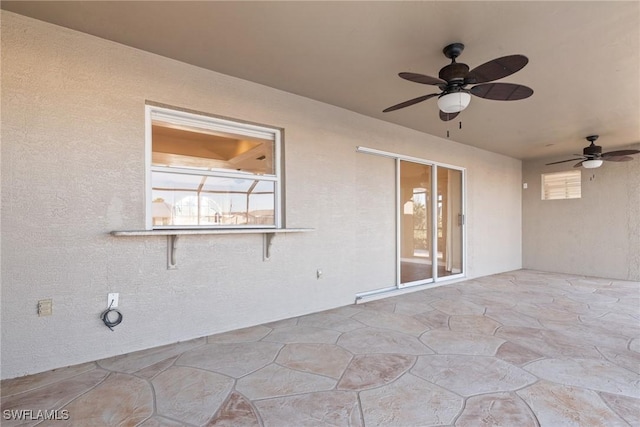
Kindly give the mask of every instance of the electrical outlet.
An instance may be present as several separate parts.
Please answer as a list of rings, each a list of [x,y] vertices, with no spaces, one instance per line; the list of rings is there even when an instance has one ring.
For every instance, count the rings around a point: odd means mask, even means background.
[[[109,293],[108,295],[107,308],[116,308],[118,307],[119,297],[119,293]]]
[[[38,316],[42,317],[43,316],[48,316],[52,315],[52,299],[44,299],[46,300],[42,300],[38,301],[38,305],[37,308],[38,312]]]

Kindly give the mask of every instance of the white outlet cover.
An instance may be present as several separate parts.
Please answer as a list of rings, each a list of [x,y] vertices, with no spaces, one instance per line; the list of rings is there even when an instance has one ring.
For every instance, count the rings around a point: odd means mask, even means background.
[[[108,296],[107,307],[110,308],[116,308],[118,307],[119,297],[119,293],[109,293]]]

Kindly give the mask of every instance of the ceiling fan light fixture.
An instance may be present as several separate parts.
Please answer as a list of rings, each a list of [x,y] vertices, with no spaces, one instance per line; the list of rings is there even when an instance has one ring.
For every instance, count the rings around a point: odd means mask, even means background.
[[[585,168],[589,169],[596,168],[600,167],[603,163],[603,160],[599,159],[592,159],[590,160],[586,160],[582,162],[582,166]]]
[[[471,95],[466,92],[459,91],[457,92],[453,92],[447,93],[439,97],[437,103],[440,110],[445,113],[457,113],[465,109],[469,104],[471,99]]]

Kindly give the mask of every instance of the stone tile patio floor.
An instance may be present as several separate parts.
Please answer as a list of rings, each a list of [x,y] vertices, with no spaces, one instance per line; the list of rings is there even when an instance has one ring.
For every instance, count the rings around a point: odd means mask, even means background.
[[[121,426],[274,426],[279,427],[328,426],[553,426],[640,426],[640,283],[519,270],[271,323],[2,382],[2,410],[39,410],[66,409],[69,421],[43,422],[38,425]],[[17,421],[3,420],[2,426],[20,425]]]

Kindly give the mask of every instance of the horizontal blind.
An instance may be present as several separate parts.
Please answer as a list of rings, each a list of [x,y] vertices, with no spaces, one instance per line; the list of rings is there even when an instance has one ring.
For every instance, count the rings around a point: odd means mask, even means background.
[[[571,170],[556,173],[542,174],[542,200],[572,199],[577,198],[581,198],[581,170]]]

